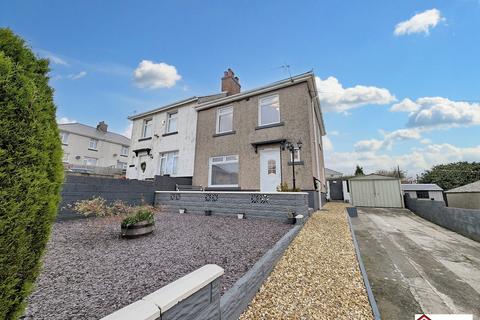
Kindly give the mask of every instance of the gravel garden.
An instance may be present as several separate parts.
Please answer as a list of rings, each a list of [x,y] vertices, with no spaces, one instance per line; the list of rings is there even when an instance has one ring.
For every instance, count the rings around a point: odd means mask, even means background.
[[[226,270],[222,280],[222,294],[227,290],[277,241],[290,229],[291,225],[269,220],[251,219],[240,220],[236,218],[160,212],[156,212],[153,216],[155,227],[153,233],[137,238],[127,239],[120,236],[120,224],[124,217],[120,216],[97,217],[55,224],[44,260],[44,268],[37,282],[36,289],[29,299],[28,307],[23,319],[98,319],[127,305],[206,264],[218,264]]]

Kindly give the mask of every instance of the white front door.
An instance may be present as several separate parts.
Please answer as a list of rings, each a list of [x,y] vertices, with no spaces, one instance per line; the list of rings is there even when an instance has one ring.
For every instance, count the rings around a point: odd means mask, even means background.
[[[275,192],[277,187],[281,184],[281,171],[280,152],[280,148],[274,148],[272,149],[266,149],[260,150],[260,188],[262,192]]]

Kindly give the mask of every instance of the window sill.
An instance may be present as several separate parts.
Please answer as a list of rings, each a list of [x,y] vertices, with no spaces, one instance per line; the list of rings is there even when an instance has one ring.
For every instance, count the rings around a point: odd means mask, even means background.
[[[269,128],[275,127],[284,126],[285,123],[283,121],[281,122],[271,124],[263,125],[262,125],[255,127],[255,130],[259,130]]]
[[[162,133],[162,137],[173,135],[178,134],[178,131],[174,131],[176,132],[171,132],[163,134]]]
[[[128,157],[128,155],[124,155],[122,154],[119,156],[124,157]]]
[[[87,150],[98,152],[98,149],[87,148],[89,149]]]
[[[237,186],[238,187],[207,187],[206,186],[205,191],[237,191],[241,190],[241,188]]]
[[[231,131],[219,133],[214,134],[213,137],[225,136],[228,135],[234,134],[237,132],[234,130]]]
[[[288,161],[288,165],[290,166],[294,164],[293,163],[296,165],[304,165],[304,161],[299,161],[291,162],[293,161]]]
[[[62,141],[62,145],[67,146],[68,146],[68,143],[63,143]]]
[[[139,143],[141,141],[151,140],[153,138],[151,137],[146,137],[138,139]]]

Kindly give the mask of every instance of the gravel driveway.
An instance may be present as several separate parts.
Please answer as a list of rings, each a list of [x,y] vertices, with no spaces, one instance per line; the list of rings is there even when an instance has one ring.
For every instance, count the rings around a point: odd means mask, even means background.
[[[44,262],[44,269],[38,281],[36,291],[31,295],[24,319],[98,319],[137,300],[188,273],[208,263],[218,264],[225,269],[225,274],[222,278],[222,294],[227,290],[278,240],[289,230],[291,226],[269,220],[250,219],[242,220],[226,217],[161,213],[156,215],[156,229],[153,234],[142,238],[127,240],[119,238],[119,218],[101,218],[67,222],[55,224]]]

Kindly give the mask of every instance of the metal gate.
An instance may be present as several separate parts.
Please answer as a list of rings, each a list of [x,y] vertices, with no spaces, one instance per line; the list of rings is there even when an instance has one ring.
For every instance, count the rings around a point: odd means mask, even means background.
[[[344,200],[342,182],[342,180],[329,180],[328,183],[330,195],[330,200]]]

